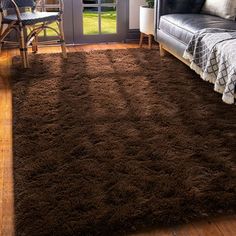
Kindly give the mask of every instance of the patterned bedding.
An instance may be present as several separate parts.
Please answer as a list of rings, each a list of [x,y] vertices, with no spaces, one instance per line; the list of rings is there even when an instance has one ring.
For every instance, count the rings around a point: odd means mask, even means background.
[[[210,82],[214,84],[214,90],[223,94],[222,98],[224,102],[229,104],[233,104],[235,99],[236,75],[236,31],[209,28],[197,32],[192,38],[186,49],[184,54],[184,58],[190,60],[191,64],[191,68],[197,72],[201,77],[202,79]]]

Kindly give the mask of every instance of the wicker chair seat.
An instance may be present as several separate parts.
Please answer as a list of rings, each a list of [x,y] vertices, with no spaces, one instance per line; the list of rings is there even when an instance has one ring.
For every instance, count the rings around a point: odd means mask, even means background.
[[[46,22],[55,21],[59,19],[59,12],[23,12],[25,13],[21,13],[21,18],[23,26],[24,25],[33,25],[39,23]],[[14,21],[18,22],[17,21],[17,16],[15,15],[8,15],[3,18],[3,23],[8,24]]]

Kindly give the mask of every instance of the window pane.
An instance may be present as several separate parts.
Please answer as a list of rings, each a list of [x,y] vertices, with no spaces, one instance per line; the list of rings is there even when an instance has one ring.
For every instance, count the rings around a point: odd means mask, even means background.
[[[96,7],[84,7],[83,14],[83,34],[88,35],[99,34],[99,19],[98,8]]]
[[[117,33],[117,13],[115,5],[114,7],[102,7],[101,10],[101,33],[104,34],[113,34]]]

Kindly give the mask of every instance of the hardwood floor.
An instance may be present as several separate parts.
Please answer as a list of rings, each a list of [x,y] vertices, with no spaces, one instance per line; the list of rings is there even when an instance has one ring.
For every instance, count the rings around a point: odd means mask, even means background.
[[[13,177],[13,169],[12,140],[13,140],[12,133],[12,93],[10,83],[10,72],[11,60],[13,56],[18,55],[18,50],[5,50],[0,55],[0,236],[9,236],[14,235],[14,200]],[[228,216],[215,219],[210,219],[207,221],[201,221],[171,228],[152,230],[145,230],[144,232],[134,235],[141,236],[236,236],[236,216]],[[113,43],[111,44],[99,44],[68,47],[68,52],[73,52],[109,49],[120,49],[135,48],[139,46],[136,44],[125,44]],[[40,48],[39,53],[55,53],[60,51],[60,47],[43,47],[45,48]]]

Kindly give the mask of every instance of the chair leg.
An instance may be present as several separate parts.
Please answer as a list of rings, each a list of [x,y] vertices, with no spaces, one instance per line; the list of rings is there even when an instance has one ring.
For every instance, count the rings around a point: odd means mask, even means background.
[[[27,48],[25,40],[25,31],[24,27],[21,27],[20,32],[20,50],[23,66],[25,68],[29,68],[28,57]]]
[[[38,51],[38,35],[36,35],[32,43],[32,49],[33,53],[37,53]]]
[[[0,55],[2,51],[3,44],[4,43],[0,42]]]
[[[1,37],[2,36],[4,27],[2,23],[1,25],[0,30],[0,39]],[[0,40],[0,54],[2,49],[2,44],[3,44],[2,40]]]
[[[59,21],[59,30],[60,34],[61,46],[63,58],[67,58],[67,54],[66,49],[65,39],[63,25],[63,21],[61,18]]]

